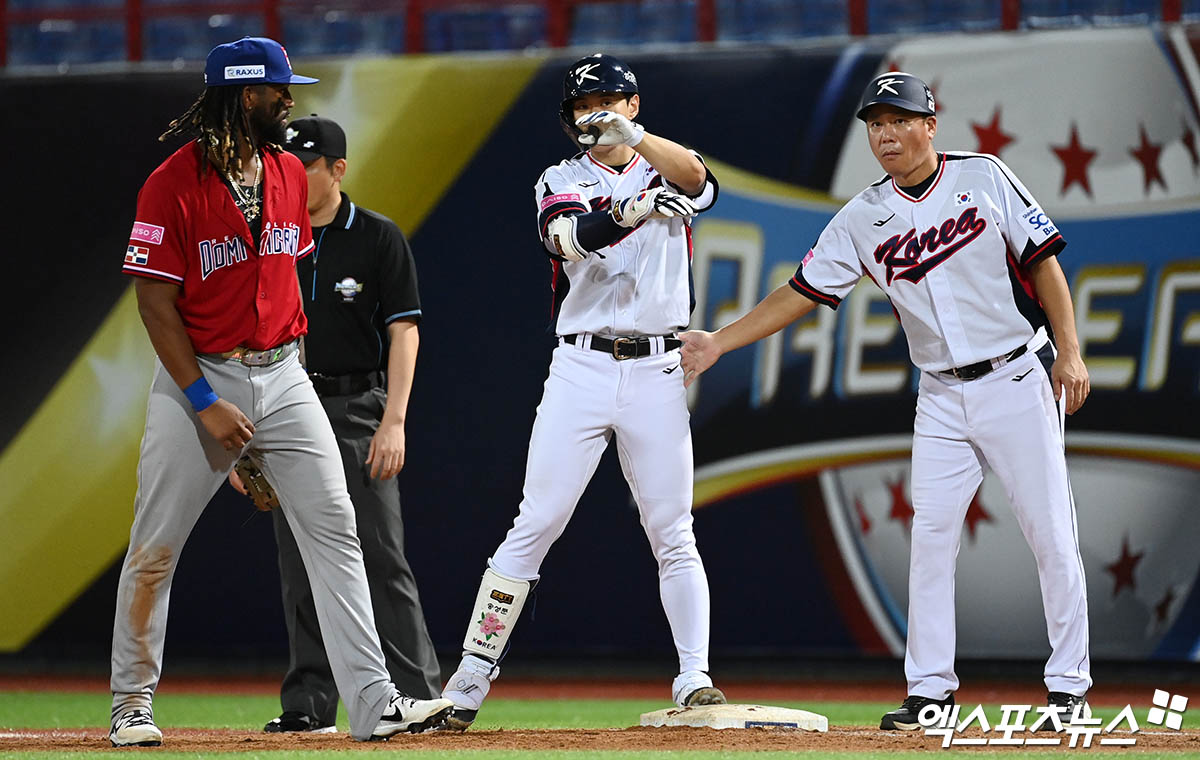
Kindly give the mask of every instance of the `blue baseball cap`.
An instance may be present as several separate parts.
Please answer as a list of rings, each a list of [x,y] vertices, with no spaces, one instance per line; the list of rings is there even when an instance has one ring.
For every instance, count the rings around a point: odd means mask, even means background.
[[[272,84],[306,84],[317,83],[318,79],[294,74],[286,51],[281,44],[269,38],[255,37],[244,37],[237,41],[216,46],[208,55],[205,67],[205,86]]]

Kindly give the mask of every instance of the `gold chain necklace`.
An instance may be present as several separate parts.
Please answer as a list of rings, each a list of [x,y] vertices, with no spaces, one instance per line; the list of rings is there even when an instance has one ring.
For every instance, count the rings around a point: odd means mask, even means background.
[[[234,179],[232,174],[226,175],[235,194],[235,203],[248,219],[258,218],[260,211],[260,182],[262,170],[262,163],[257,151],[254,155],[256,167],[254,182],[249,190],[244,189],[239,181]]]

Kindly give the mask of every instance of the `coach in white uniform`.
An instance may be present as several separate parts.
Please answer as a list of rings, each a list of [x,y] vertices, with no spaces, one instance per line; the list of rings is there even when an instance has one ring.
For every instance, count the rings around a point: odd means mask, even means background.
[[[881,729],[917,730],[920,709],[930,703],[953,704],[955,643],[954,574],[964,515],[987,466],[1001,479],[1037,564],[1052,653],[1044,670],[1049,705],[1063,708],[1067,718],[1085,707],[1090,683],[1086,590],[1064,450],[1062,413],[1076,412],[1089,393],[1088,373],[1080,355],[1068,285],[1056,258],[1066,243],[1021,181],[994,155],[935,151],[932,144],[937,125],[932,94],[924,82],[910,74],[891,72],[875,78],[865,91],[858,117],[865,122],[872,151],[888,175],[858,194],[831,220],[787,286],[781,286],[742,318],[715,333],[685,332],[682,364],[689,384],[723,354],[782,329],[821,303],[835,309],[865,273],[888,295],[907,337],[912,361],[921,370],[912,455],[912,521],[906,673],[909,697],[882,720]]]
[[[640,106],[636,77],[622,62],[599,53],[582,59],[568,69],[560,115],[570,137],[587,150],[544,171],[535,186],[539,236],[552,260],[556,331],[559,337],[530,440],[523,499],[512,529],[489,561],[467,629],[461,663],[442,693],[455,704],[449,727],[461,730],[470,725],[499,670],[498,664],[547,552],[566,526],[610,439],[615,435],[620,460],[658,564],[661,597],[679,657],[680,671],[671,691],[677,705],[717,704],[725,701],[708,676],[709,590],[692,529],[693,461],[689,420],[676,334],[690,321],[691,217],[714,204],[718,186],[698,155],[633,123]]]

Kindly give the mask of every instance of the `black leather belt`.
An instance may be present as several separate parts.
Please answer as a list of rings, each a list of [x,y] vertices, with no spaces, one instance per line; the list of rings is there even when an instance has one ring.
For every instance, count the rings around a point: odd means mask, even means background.
[[[319,373],[310,373],[309,376],[316,391],[319,396],[341,396],[361,393],[383,385],[384,380],[383,373],[378,370],[366,373],[352,373],[335,376],[323,375]]]
[[[948,375],[963,380],[972,380],[983,376],[1023,355],[1027,349],[1026,345],[1022,345],[1005,355],[956,368],[941,371],[941,374]]]
[[[633,337],[619,337],[611,339],[593,335],[590,344],[591,349],[607,353],[617,360],[622,360],[643,357],[651,355],[655,352],[652,338],[647,336]],[[682,343],[679,339],[662,335],[663,351],[669,351],[680,347]],[[575,334],[563,336],[565,342],[574,345],[582,337]]]

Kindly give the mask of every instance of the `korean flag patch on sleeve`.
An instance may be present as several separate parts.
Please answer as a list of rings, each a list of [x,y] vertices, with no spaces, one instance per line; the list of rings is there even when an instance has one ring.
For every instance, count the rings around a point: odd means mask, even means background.
[[[125,263],[145,266],[148,262],[149,249],[141,246],[129,245],[127,251],[125,258]]]
[[[961,190],[956,192],[954,198],[956,207],[964,206],[973,202],[973,190]]]

